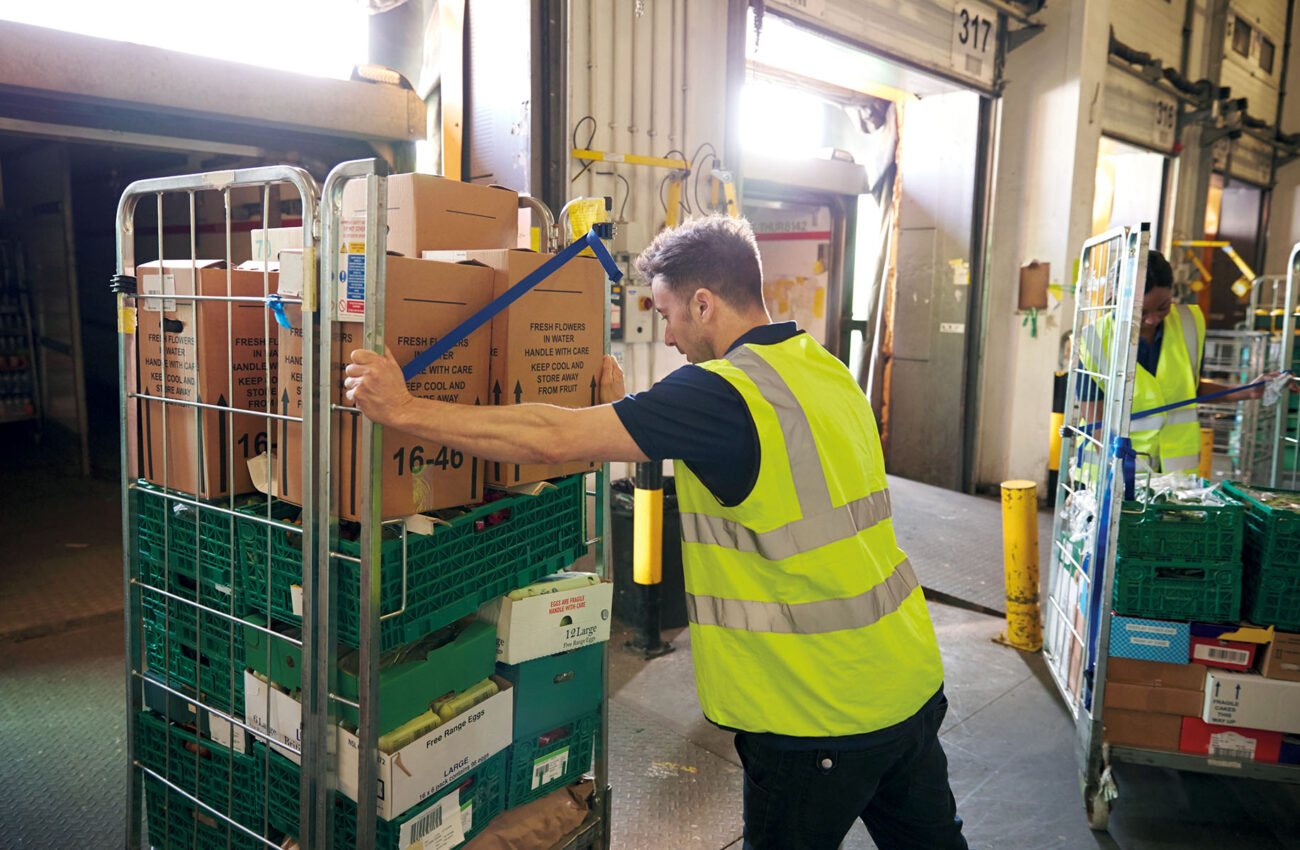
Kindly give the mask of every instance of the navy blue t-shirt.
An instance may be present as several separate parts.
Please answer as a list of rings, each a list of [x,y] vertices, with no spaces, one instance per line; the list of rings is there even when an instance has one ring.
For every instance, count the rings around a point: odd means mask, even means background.
[[[759,466],[759,445],[753,419],[740,393],[724,378],[695,364],[681,367],[645,391],[625,396],[613,404],[615,412],[642,452],[652,461],[682,460],[723,505],[734,506],[743,501],[755,484]],[[762,325],[747,332],[734,342],[728,351],[745,344],[775,345],[803,332],[792,321]]]

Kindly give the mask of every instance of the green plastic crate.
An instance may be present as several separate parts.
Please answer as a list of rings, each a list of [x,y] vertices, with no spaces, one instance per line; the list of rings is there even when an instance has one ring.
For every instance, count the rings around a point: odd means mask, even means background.
[[[257,824],[260,807],[256,794],[259,787],[257,766],[252,756],[237,752],[174,724],[148,711],[136,713],[136,757],[140,763],[201,800],[207,805],[245,825]]]
[[[134,487],[139,550],[138,578],[146,585],[166,590],[237,616],[244,612],[241,596],[243,582],[239,570],[237,554],[232,546],[233,518],[222,511],[178,502],[167,498],[163,489],[141,481]],[[209,504],[224,508],[229,502],[223,500]],[[194,497],[176,493],[189,501]]]
[[[1253,623],[1263,626],[1271,625],[1286,631],[1300,631],[1300,564],[1291,568],[1273,567],[1257,571],[1248,570],[1245,582],[1245,601],[1243,609],[1244,618]]]
[[[510,781],[507,808],[513,808],[526,804],[576,780],[589,769],[595,749],[595,741],[600,725],[600,713],[595,712],[540,735],[532,735],[515,741],[511,748]]]
[[[540,658],[514,665],[497,664],[498,675],[514,684],[514,716],[513,739],[520,740],[557,728],[573,717],[583,716],[599,709],[602,689],[604,654],[604,643],[599,643],[580,649]]]
[[[433,700],[450,692],[460,692],[489,677],[495,669],[497,635],[495,625],[475,620],[463,624],[454,640],[435,648],[421,648],[418,642],[403,645],[390,654],[402,654],[404,660],[393,663],[381,658],[378,700],[378,731],[381,736],[428,710]],[[291,691],[301,688],[301,648],[285,640],[275,638],[252,626],[245,626],[245,665]],[[353,701],[360,700],[357,679],[341,662],[338,680],[338,695]],[[338,708],[341,719],[356,725],[360,722],[357,709],[341,703]],[[275,629],[289,628],[276,624]]]
[[[1242,486],[1231,481],[1222,485],[1227,492],[1247,505],[1248,511],[1245,521],[1245,541],[1243,549],[1243,559],[1249,572],[1269,569],[1273,567],[1294,568],[1300,564],[1300,512],[1271,507],[1249,494]],[[1250,486],[1249,490],[1271,493],[1300,498],[1300,491],[1255,487]]]
[[[537,496],[511,495],[478,507],[436,529],[432,535],[408,534],[406,609],[380,623],[381,650],[388,650],[415,640],[477,610],[479,605],[567,566],[586,553],[585,480],[581,474],[560,479]],[[237,527],[248,610],[286,623],[301,624],[301,615],[294,610],[292,586],[301,584],[301,556],[298,535],[272,531],[268,558],[265,528],[240,520]],[[330,568],[336,571],[338,594],[337,618],[339,642],[356,648],[360,642],[359,564],[334,558]],[[389,530],[381,545],[381,613],[397,612],[403,605],[402,541]],[[358,541],[342,540],[341,554],[357,558],[361,549]],[[266,594],[269,570],[269,611]]]
[[[1230,622],[1240,619],[1243,577],[1241,564],[1229,565],[1214,563],[1173,563],[1146,561],[1129,558],[1119,558],[1116,563],[1113,591],[1113,611],[1128,616],[1213,622]]]
[[[460,806],[464,812],[468,803],[471,824],[465,835],[467,840],[482,831],[494,818],[505,810],[509,760],[509,752],[503,750],[463,775],[457,783],[444,789],[392,821],[380,819],[376,821],[376,850],[405,850],[399,844],[401,829],[407,823],[418,820],[453,791],[458,791]],[[290,835],[297,835],[299,826],[299,797],[300,767],[277,753],[271,753],[269,760],[268,808],[270,825]],[[340,793],[335,797],[335,845],[339,847],[356,847],[357,804]],[[265,758],[265,745],[258,741],[255,751],[259,758]]]
[[[185,797],[151,777],[146,776],[145,787],[147,822],[149,845],[154,850],[266,850],[265,844],[198,807]]]
[[[1117,548],[1118,556],[1151,561],[1240,563],[1242,553],[1245,506],[1234,501],[1225,506],[1191,505],[1153,502],[1145,505],[1139,501],[1123,501]]]
[[[218,614],[200,609],[184,601],[166,598],[143,590],[141,596],[141,618],[143,629],[143,649],[149,675],[201,702],[236,716],[243,715],[242,671],[244,663],[243,630]]]

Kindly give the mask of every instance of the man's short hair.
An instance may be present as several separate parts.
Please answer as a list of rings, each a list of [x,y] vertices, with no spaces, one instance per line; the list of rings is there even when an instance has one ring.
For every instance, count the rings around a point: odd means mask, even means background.
[[[1150,250],[1148,256],[1144,294],[1149,292],[1156,288],[1170,288],[1173,284],[1172,270],[1170,264],[1160,252],[1155,250]]]
[[[636,260],[636,270],[649,283],[660,275],[672,291],[680,297],[688,298],[699,288],[708,289],[731,306],[744,309],[763,307],[761,260],[752,228],[747,220],[718,215],[710,215],[659,233]]]

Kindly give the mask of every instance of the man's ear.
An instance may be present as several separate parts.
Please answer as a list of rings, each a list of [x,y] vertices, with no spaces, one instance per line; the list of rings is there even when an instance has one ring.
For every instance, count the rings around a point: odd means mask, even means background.
[[[700,287],[692,295],[690,306],[697,318],[702,321],[712,317],[716,310],[717,304],[716,295],[708,289]]]

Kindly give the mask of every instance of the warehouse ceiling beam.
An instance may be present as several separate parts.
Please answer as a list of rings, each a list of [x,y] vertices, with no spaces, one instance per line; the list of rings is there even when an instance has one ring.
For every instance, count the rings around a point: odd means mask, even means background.
[[[77,142],[98,143],[191,153],[214,154],[243,157],[266,158],[269,152],[260,147],[170,136],[163,136],[100,128],[57,124],[4,117],[0,117],[0,132],[4,132]]]
[[[399,86],[318,78],[150,47],[9,22],[0,22],[0,90],[89,104],[134,106],[186,117],[221,120],[329,137],[409,142],[425,137],[426,106],[410,89]]]

